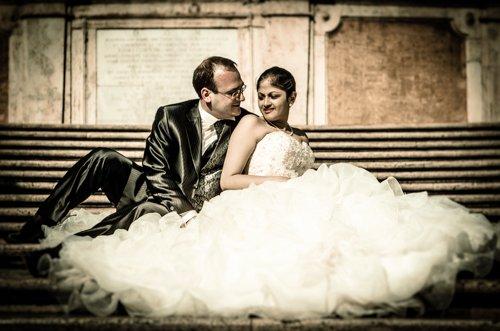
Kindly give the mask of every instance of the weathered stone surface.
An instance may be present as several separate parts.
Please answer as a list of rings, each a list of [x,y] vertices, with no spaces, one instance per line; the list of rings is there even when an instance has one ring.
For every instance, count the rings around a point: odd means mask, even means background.
[[[486,24],[482,27],[483,39],[482,61],[483,97],[485,110],[485,121],[500,121],[500,23],[490,23]]]
[[[203,59],[213,55],[218,55],[237,60],[238,41],[236,29],[113,29],[111,30],[97,30],[97,123],[144,124],[152,123],[157,109],[162,105],[198,98],[192,86],[192,72]]]
[[[60,123],[62,118],[64,59],[64,31],[65,23],[63,18],[30,18],[20,20],[10,39],[9,52],[9,122],[36,123]]]
[[[421,123],[466,122],[465,60],[463,39],[450,30],[448,22],[432,21],[404,21],[376,19],[360,19],[351,18],[343,20],[340,28],[329,36],[327,48],[327,67],[329,98],[329,124],[344,124]]]
[[[9,41],[9,37],[10,33],[5,31],[0,31],[0,123],[6,123],[8,116],[8,103],[9,71],[8,73],[9,67],[8,63],[9,59],[8,54]]]

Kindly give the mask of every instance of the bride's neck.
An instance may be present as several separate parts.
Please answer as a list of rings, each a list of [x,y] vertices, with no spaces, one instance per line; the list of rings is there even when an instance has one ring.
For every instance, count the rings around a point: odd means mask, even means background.
[[[265,120],[273,126],[279,129],[285,130],[290,128],[290,126],[287,121],[278,120],[276,121],[269,121]]]

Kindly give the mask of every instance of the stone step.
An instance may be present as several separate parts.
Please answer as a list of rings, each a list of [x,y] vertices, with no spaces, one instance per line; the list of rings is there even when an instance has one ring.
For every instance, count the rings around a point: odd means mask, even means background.
[[[344,161],[369,170],[392,170],[390,171],[408,170],[417,171],[434,169],[447,170],[456,169],[460,170],[465,169],[470,170],[495,168],[500,170],[500,159],[493,159],[455,160],[451,159],[446,161],[434,160],[411,161],[405,160],[371,161]],[[4,158],[0,160],[0,169],[12,170],[19,169],[54,169],[68,170],[77,160],[77,158],[66,160],[28,159],[24,160]],[[319,167],[322,163],[316,162],[315,167]],[[143,156],[135,162],[140,164]],[[331,164],[331,162],[326,162],[326,164]]]
[[[7,290],[50,290],[54,288],[50,283],[49,279],[45,278],[33,278],[26,270],[10,269],[0,269],[0,291]],[[456,281],[455,292],[458,293],[477,294],[500,295],[500,279],[459,279]],[[41,246],[37,244],[19,244],[15,245],[9,244],[2,246],[25,246],[24,253],[32,251],[26,247]],[[500,300],[498,303],[500,309]]]
[[[116,132],[94,131],[21,131],[17,130],[1,131],[0,129],[0,139],[5,140],[35,139],[40,140],[57,140],[61,141],[68,140],[86,140],[103,141],[101,140],[110,141],[144,141],[149,135],[149,131],[137,132]]]
[[[437,193],[442,194],[446,192],[452,194],[456,191],[465,191],[469,192],[474,191],[500,191],[500,179],[496,178],[490,179],[487,178],[481,181],[471,181],[463,180],[465,181],[446,180],[440,181],[436,180],[432,181],[409,181],[401,180],[400,183],[403,191],[408,193],[413,192],[427,191],[432,194]],[[4,188],[8,188],[12,191],[28,191],[32,190],[39,191],[50,191],[55,187],[56,183],[55,181],[36,181],[22,180],[10,181],[0,178],[0,183]],[[12,199],[15,199],[15,195],[20,195],[21,193],[10,194]],[[9,199],[8,195],[5,199]]]
[[[468,170],[427,170],[425,169],[421,171],[371,171],[379,180],[383,180],[390,176],[394,176],[399,180],[414,180],[437,179],[469,179],[496,178],[500,179],[500,169],[474,170],[466,169]],[[0,169],[0,179],[21,179],[46,180],[50,179],[57,180],[63,177],[67,170],[42,169],[16,170],[4,170]]]
[[[0,124],[0,132],[17,130],[22,131],[33,131],[38,132],[49,131],[72,132],[79,132],[83,131],[98,132],[102,131],[121,132],[121,131],[128,132],[147,132],[151,129],[151,125],[136,125],[122,124],[118,125],[112,124],[100,124],[96,125],[92,124],[42,124],[20,123],[10,123],[6,124]],[[457,128],[468,127],[472,129],[477,128],[482,129],[480,125],[474,124],[473,125],[457,126]],[[486,124],[485,128],[492,127],[491,124]]]
[[[57,304],[36,305],[28,304],[20,304],[18,305],[0,305],[0,317],[21,317],[23,316],[38,317],[42,316],[47,317],[59,317],[65,314],[67,310],[67,305]],[[444,318],[473,319],[496,319],[500,314],[500,309],[496,308],[450,308],[443,312],[441,312],[435,317]],[[92,314],[78,311],[77,313],[71,311],[71,316],[75,317],[83,314],[88,315]],[[433,314],[424,314],[427,316],[433,316]]]
[[[403,140],[420,140],[465,139],[500,139],[500,129],[495,130],[467,131],[420,131],[380,132],[373,131],[361,132],[354,132],[350,131],[342,132],[336,132],[333,130],[322,132],[305,132],[311,141],[320,140]]]
[[[431,126],[427,125],[411,126],[320,126],[316,127],[312,126],[297,126],[310,136],[317,135],[328,135],[332,134],[341,135],[349,134],[354,136],[366,134],[377,137],[386,136],[384,137],[399,136],[402,134],[413,134],[413,137],[419,137],[427,135],[427,137],[437,136],[442,137],[468,137],[493,136],[500,130],[498,123],[492,123],[492,125],[483,125],[473,126],[470,124],[465,124],[461,126]],[[8,124],[0,128],[0,137],[41,137],[68,138],[75,137],[79,139],[90,137],[98,138],[97,135],[102,133],[107,134],[106,138],[115,138],[115,137],[127,139],[130,135],[135,134],[135,137],[142,137],[149,134],[151,126],[122,127],[118,126],[83,125],[67,125],[50,127],[42,125],[35,125],[30,128],[23,128],[17,127],[12,124]]]
[[[363,150],[414,149],[452,149],[475,148],[500,148],[500,139],[498,140],[438,140],[434,141],[430,140],[416,141],[340,141],[310,141],[310,147],[314,150],[321,150],[325,149],[330,150]]]
[[[431,150],[425,151],[416,151],[412,150],[408,151],[381,151],[359,152],[330,151],[320,152],[315,152],[314,155],[317,160],[337,160],[338,163],[341,160],[348,160],[349,163],[352,160],[361,160],[400,159],[429,159],[448,158],[453,159],[462,158],[466,159],[473,158],[491,158],[500,159],[500,149],[489,149],[479,150],[475,149],[473,150],[441,150],[435,151]]]
[[[500,167],[500,159],[485,159],[463,160],[455,160],[451,159],[446,161],[436,160],[410,161],[406,160],[369,161],[344,161],[365,169],[373,171],[378,170],[394,171],[407,170],[418,171],[436,169],[448,171],[454,169],[464,169],[476,171],[478,169],[494,168],[497,169]],[[315,166],[316,168],[322,163],[316,162]]]
[[[352,131],[346,130],[343,132],[339,130],[311,131],[305,131],[310,140],[382,140],[416,140],[469,139],[500,139],[500,128],[491,130],[457,130],[445,131],[435,130],[431,131],[425,130],[418,130],[410,131],[406,130],[382,131],[369,130],[359,131]]]
[[[355,150],[359,151],[364,150],[411,149],[442,149],[487,148],[496,148],[500,147],[500,139],[496,140],[449,140],[397,141],[342,141],[338,140],[330,141],[311,141],[310,145],[313,150],[321,149],[344,150]],[[116,149],[131,149],[143,151],[145,147],[145,140],[132,140],[122,141],[104,140],[101,136],[98,140],[70,140],[24,139],[20,138],[0,140],[0,148],[27,148],[31,149],[50,148],[67,149],[71,148],[82,149],[90,149],[100,147]]]
[[[10,159],[0,159],[0,169],[14,170],[15,169],[34,169],[38,170],[57,169],[62,169],[64,172],[77,162],[77,159],[71,160],[56,160],[34,159],[28,160]]]
[[[11,222],[15,219],[21,218],[23,221],[34,215],[37,210],[37,207],[2,207],[0,210],[0,222]],[[474,213],[481,213],[488,217],[491,220],[495,220],[500,217],[500,208],[496,207],[470,207],[469,210]],[[104,205],[101,207],[95,207],[85,206],[85,209],[94,213],[107,212],[112,212],[116,210],[110,205]]]
[[[5,234],[15,232],[20,230],[23,224],[23,222],[0,222],[0,235],[3,234]]]
[[[44,201],[48,196],[48,194],[25,194],[18,193],[14,194],[0,194],[0,204],[12,203],[13,205],[17,203],[32,204],[38,204]],[[104,204],[109,205],[110,203],[106,196],[102,194],[94,194],[85,200],[83,204],[93,204],[91,205]]]
[[[135,150],[143,152],[145,145],[145,141],[109,141],[101,140],[97,141],[67,140],[0,140],[0,148],[38,149],[50,149],[48,148],[67,149],[71,148],[78,149],[85,149],[90,150],[93,148],[101,147],[105,148]]]
[[[67,305],[57,304],[36,305],[26,304],[20,304],[18,305],[0,305],[0,318],[4,317],[43,317],[50,317],[54,318],[63,316],[67,310]],[[496,319],[500,314],[500,309],[494,308],[450,308],[443,312],[439,312],[435,317],[440,318],[472,319]],[[70,316],[77,317],[83,315],[91,316],[89,312],[80,311],[76,312],[72,311]],[[430,317],[434,317],[434,314],[427,313],[423,316]]]
[[[448,194],[446,196],[455,201],[463,204],[474,203],[488,203],[500,206],[500,193],[498,194]],[[34,194],[19,193],[15,194],[0,194],[0,203],[26,203],[24,204],[33,203],[37,204],[43,202],[48,196],[48,194]],[[90,196],[89,198],[85,200],[84,204],[100,205],[103,204],[109,205],[110,203],[106,196],[102,193],[98,193]],[[491,189],[494,187],[492,183],[485,183],[485,187]],[[468,187],[478,187],[480,183],[474,182]],[[497,187],[500,188],[500,182]],[[404,187],[409,185],[403,185]],[[457,191],[458,189],[452,190]]]
[[[75,158],[79,159],[89,153],[89,149],[83,150],[66,150],[44,149],[27,150],[21,149],[0,149],[0,158],[26,158],[30,159],[37,158],[47,159],[52,158]],[[132,159],[141,160],[143,156],[143,151],[117,150],[120,153],[127,157]]]
[[[36,305],[28,304],[24,305],[0,305],[0,317],[10,316],[8,317],[17,316],[21,316],[52,315],[52,317],[59,316],[63,316],[66,310],[66,306],[64,305],[52,304],[54,305]]]
[[[500,122],[484,122],[482,123],[436,123],[414,124],[386,124],[364,125],[337,126],[311,125],[301,125],[300,128],[310,131],[349,130],[355,131],[360,130],[380,130],[384,131],[399,130],[482,130],[492,128],[500,128]],[[48,130],[77,131],[93,130],[96,131],[102,130],[107,131],[150,131],[150,125],[138,124],[63,124],[53,123],[49,124],[17,123],[2,123],[0,126],[0,131],[16,129],[23,130]]]
[[[360,152],[332,151],[318,151],[314,153],[316,159],[325,161],[328,160],[338,162],[352,162],[352,160],[373,160],[402,159],[450,159],[489,158],[500,159],[500,149],[471,149],[473,150],[462,149],[452,150],[423,150],[419,151],[411,150],[401,150]],[[45,159],[58,158],[80,158],[88,154],[89,150],[71,149],[57,150],[59,149],[0,149],[0,157],[4,159],[11,158],[26,158],[30,159],[37,158]],[[142,159],[143,151],[118,149],[117,151],[129,158],[138,160]]]
[[[38,208],[32,207],[18,207],[12,208],[6,207],[4,208],[0,208],[0,218],[17,217],[29,217],[34,215],[37,209]],[[95,213],[99,213],[104,211],[108,212],[109,211],[113,211],[116,209],[109,207],[84,207],[87,211]]]
[[[500,330],[500,322],[493,319],[473,319],[469,320],[459,319],[405,318],[372,318],[342,319],[328,318],[297,321],[280,321],[268,319],[252,318],[207,318],[185,317],[151,318],[127,317],[120,317],[116,316],[103,318],[91,316],[79,317],[68,316],[70,317],[17,317],[0,319],[0,329],[6,331],[55,330],[53,331],[68,330],[80,331],[101,330],[114,331],[125,330],[130,331],[175,330],[179,331],[186,330],[224,330],[228,331],[255,330],[312,330],[361,331],[399,330],[412,331],[433,331],[438,330],[457,331],[462,330],[489,331]]]

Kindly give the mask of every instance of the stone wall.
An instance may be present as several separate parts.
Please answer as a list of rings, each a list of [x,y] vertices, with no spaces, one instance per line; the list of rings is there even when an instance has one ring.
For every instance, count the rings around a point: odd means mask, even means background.
[[[8,55],[9,49],[9,37],[10,33],[5,31],[0,31],[0,123],[6,123],[8,119],[8,89],[9,83],[8,79],[9,75],[9,59]]]
[[[448,21],[421,21],[370,19],[358,19],[351,18],[343,20],[340,27],[328,36],[327,71],[329,95],[328,105],[329,109],[328,124],[354,125],[373,124],[410,124],[467,122],[464,39],[453,32]]]
[[[10,64],[9,91],[9,122],[32,123],[62,123],[64,68],[64,33],[65,21],[61,18],[27,18],[19,20],[17,28],[13,32],[10,38],[9,60]]]
[[[486,100],[484,107],[485,107],[485,117],[493,121],[500,121],[500,22],[489,22],[484,24],[483,23],[482,31],[484,43],[483,42],[482,57],[483,70],[482,72],[484,85],[483,94],[483,99]]]
[[[175,88],[189,89],[189,79],[181,80],[166,67],[160,72],[151,71],[161,79],[135,79],[119,83],[113,80],[118,71],[130,78],[133,71],[156,67],[154,63],[121,61],[120,54],[104,52],[98,36],[106,36],[118,32],[120,38],[132,38],[126,33],[139,31],[148,38],[159,31],[168,38],[169,33],[182,29],[217,34],[222,40],[211,44],[230,50],[248,87],[243,107],[258,113],[255,82],[259,74],[266,68],[276,65],[290,70],[296,78],[298,95],[290,116],[291,124],[354,124],[464,122],[500,121],[500,7],[492,8],[436,5],[432,7],[418,7],[412,1],[386,2],[319,1],[307,0],[269,0],[265,1],[215,0],[156,2],[145,3],[139,0],[106,2],[97,0],[83,2],[25,1],[21,4],[0,5],[0,122],[96,124],[149,124],[157,106],[192,96],[174,93]],[[103,77],[110,70],[106,59],[116,60],[122,67]],[[177,54],[171,54],[161,61],[174,64]],[[193,69],[186,64],[181,71],[189,78]],[[151,47],[164,54],[153,42],[142,46]],[[182,60],[187,60],[185,53],[176,51]]]

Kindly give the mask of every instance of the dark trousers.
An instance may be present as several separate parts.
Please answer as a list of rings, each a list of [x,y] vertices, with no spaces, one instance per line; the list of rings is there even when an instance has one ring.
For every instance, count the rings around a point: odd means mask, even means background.
[[[131,223],[140,216],[147,213],[156,212],[163,216],[168,210],[160,204],[146,201],[147,197],[145,187],[145,177],[138,165],[121,154],[111,149],[99,148],[93,150],[73,165],[58,183],[50,195],[42,204],[37,212],[45,224],[51,226],[61,222],[70,210],[85,200],[92,194],[101,189],[118,211],[108,216],[95,226],[77,234],[92,236],[112,234],[116,229],[128,229]]]

